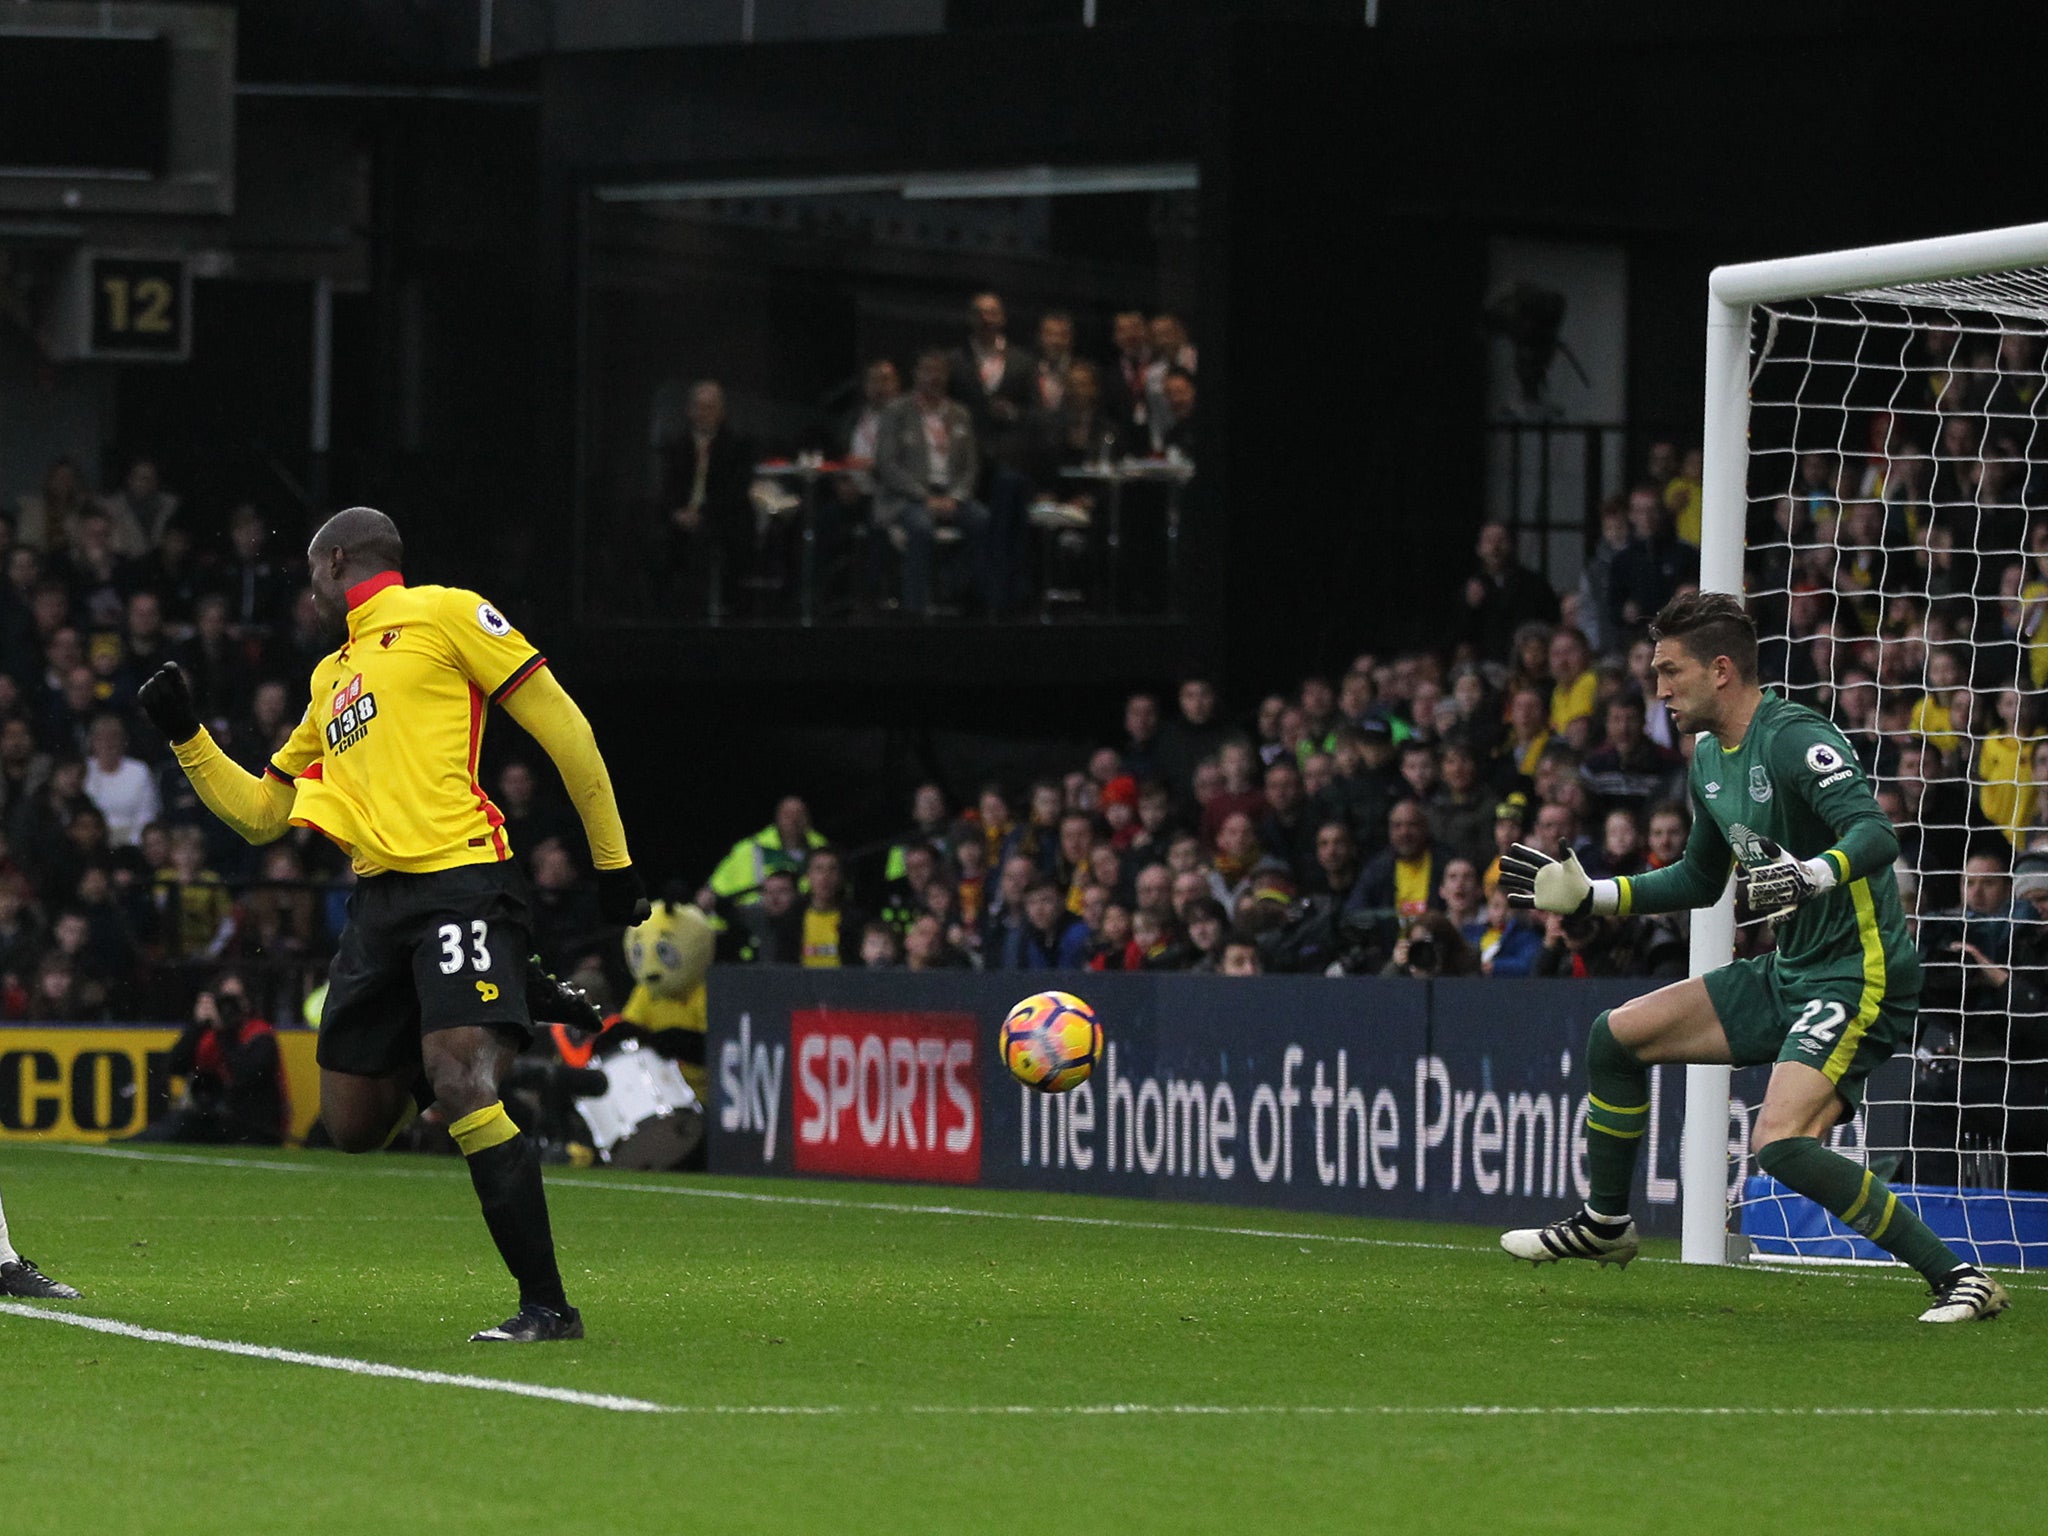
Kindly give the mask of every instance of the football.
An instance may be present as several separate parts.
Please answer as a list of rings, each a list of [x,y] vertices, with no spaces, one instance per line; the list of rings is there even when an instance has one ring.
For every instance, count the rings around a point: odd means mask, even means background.
[[[1068,1091],[1088,1078],[1103,1050],[1103,1030],[1090,1006],[1069,992],[1049,991],[1028,996],[1013,1007],[1002,1024],[998,1043],[1003,1061],[1012,1075],[1029,1088],[1051,1094]]]

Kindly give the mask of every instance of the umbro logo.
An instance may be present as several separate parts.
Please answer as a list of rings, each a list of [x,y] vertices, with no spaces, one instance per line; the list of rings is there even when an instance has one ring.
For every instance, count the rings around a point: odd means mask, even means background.
[[[1708,782],[1703,787],[1703,792],[1706,798],[1713,799],[1718,797],[1722,786],[1717,782]]]

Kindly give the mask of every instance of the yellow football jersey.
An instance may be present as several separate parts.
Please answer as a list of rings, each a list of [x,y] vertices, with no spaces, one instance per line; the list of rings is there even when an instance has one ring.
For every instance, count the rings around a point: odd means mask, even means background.
[[[1597,697],[1598,677],[1589,669],[1582,672],[1570,684],[1560,683],[1554,685],[1550,707],[1550,722],[1552,731],[1561,733],[1574,719],[1592,716]]]
[[[476,771],[488,707],[506,698],[546,661],[493,606],[473,591],[439,586],[407,587],[394,571],[349,589],[348,642],[314,668],[308,712],[266,771],[295,786],[291,822],[323,833],[349,853],[357,873],[428,872],[510,858],[502,815],[477,782]]]

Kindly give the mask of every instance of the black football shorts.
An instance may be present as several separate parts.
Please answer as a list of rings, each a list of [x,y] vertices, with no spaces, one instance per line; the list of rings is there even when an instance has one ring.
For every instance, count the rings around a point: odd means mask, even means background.
[[[532,947],[525,877],[508,861],[426,873],[388,873],[362,879],[348,898],[348,916],[331,969],[316,1050],[321,1068],[377,1077],[421,1065],[421,1035],[470,1025],[503,1026],[531,1033],[525,990],[526,963]]]

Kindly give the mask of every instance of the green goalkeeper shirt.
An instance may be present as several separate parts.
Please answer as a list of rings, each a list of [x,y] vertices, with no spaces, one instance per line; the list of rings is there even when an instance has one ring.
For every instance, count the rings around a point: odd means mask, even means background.
[[[1782,981],[1859,981],[1874,997],[1916,997],[1921,987],[1920,964],[1906,927],[1893,869],[1900,845],[1847,741],[1830,721],[1811,709],[1765,690],[1741,744],[1726,751],[1710,733],[1698,739],[1689,778],[1694,821],[1683,858],[1673,866],[1617,881],[1620,914],[1667,912],[1709,906],[1719,899],[1736,858],[1751,869],[1768,862],[1757,840],[1766,837],[1802,861],[1824,856],[1835,869],[1837,885],[1797,907],[1777,931],[1778,970]]]

